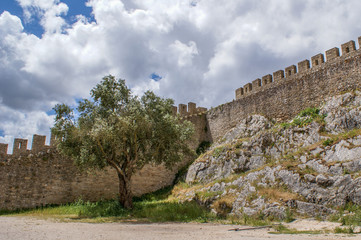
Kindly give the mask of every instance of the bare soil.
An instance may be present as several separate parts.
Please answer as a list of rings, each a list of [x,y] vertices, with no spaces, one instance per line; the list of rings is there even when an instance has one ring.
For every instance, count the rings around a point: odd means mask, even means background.
[[[53,220],[42,220],[26,217],[0,217],[0,239],[3,240],[46,240],[50,239],[69,240],[81,239],[92,240],[116,240],[120,239],[153,240],[166,240],[170,239],[199,240],[237,239],[250,240],[277,239],[282,240],[290,239],[294,240],[323,239],[327,240],[340,239],[348,240],[349,239],[361,239],[361,235],[323,234],[312,235],[310,234],[295,235],[277,234],[270,234],[271,229],[263,229],[239,231],[230,231],[228,230],[237,228],[241,229],[250,227],[235,225],[203,224],[195,223],[158,223],[154,224],[114,223],[99,223],[57,222]],[[320,222],[316,225],[316,221],[303,220],[290,224],[288,227],[303,229],[311,229],[315,230],[324,229],[334,229],[337,225],[330,223]]]

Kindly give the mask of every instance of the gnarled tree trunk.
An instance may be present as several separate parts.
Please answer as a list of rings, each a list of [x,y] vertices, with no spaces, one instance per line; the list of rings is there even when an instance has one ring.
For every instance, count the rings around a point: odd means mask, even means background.
[[[119,201],[123,206],[124,208],[129,209],[133,208],[132,194],[131,190],[130,179],[129,179],[125,176],[121,175],[123,174],[118,173],[119,183]]]

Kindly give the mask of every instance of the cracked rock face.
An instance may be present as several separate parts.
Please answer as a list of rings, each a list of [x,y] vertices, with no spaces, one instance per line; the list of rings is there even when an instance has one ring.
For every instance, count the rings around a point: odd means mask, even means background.
[[[291,122],[283,125],[276,124],[262,116],[256,115],[248,117],[242,121],[233,129],[226,133],[222,141],[215,143],[209,151],[198,158],[189,168],[186,179],[187,184],[200,183],[208,186],[187,192],[186,200],[195,199],[210,207],[217,213],[217,202],[226,202],[231,210],[229,214],[240,215],[253,215],[262,213],[266,216],[275,216],[281,219],[285,218],[290,209],[299,214],[310,216],[327,216],[335,212],[337,207],[350,203],[361,205],[361,132],[357,129],[361,128],[361,92],[356,91],[331,98],[319,109],[320,120],[298,125]],[[196,191],[214,193],[211,198],[199,198]],[[307,117],[300,120],[308,120]]]

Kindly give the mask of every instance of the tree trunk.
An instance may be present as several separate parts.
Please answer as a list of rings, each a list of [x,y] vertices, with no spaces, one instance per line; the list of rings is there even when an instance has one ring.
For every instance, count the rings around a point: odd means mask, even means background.
[[[129,209],[133,208],[132,193],[131,191],[130,180],[118,173],[119,183],[119,201],[121,205],[123,205],[124,208]]]

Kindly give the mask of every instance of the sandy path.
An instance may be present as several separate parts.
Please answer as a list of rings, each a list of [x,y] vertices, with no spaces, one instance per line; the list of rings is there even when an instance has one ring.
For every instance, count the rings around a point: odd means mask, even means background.
[[[353,236],[337,235],[280,235],[268,234],[269,229],[250,230],[237,232],[228,230],[234,228],[241,228],[241,226],[190,223],[190,224],[175,223],[163,224],[140,224],[118,223],[104,223],[100,224],[55,222],[50,220],[41,220],[29,218],[11,217],[0,217],[0,240],[31,240],[29,239],[39,240],[57,239],[62,240],[76,240],[80,239],[93,240],[109,240],[122,239],[127,240],[134,239],[139,240],[143,239],[150,240],[166,240],[171,239],[198,240],[238,239],[249,240],[278,239],[282,240],[290,239],[294,240],[323,239],[327,240],[338,239],[354,239],[352,240],[361,239],[360,235]]]

